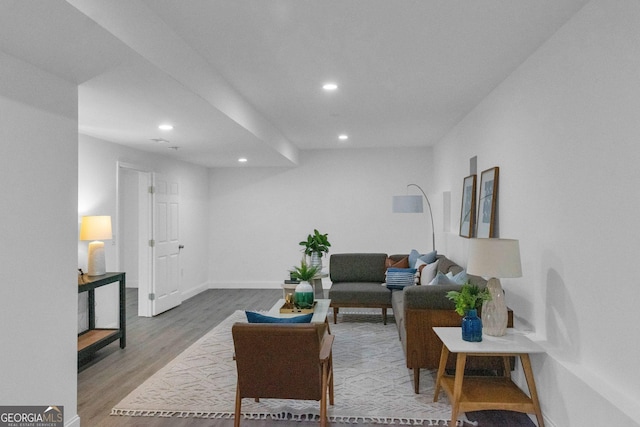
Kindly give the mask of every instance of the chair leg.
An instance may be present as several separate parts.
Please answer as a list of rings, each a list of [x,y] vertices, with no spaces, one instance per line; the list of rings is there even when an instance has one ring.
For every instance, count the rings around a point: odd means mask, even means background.
[[[327,427],[327,406],[328,372],[328,363],[324,362],[322,366],[322,393],[320,401],[320,427]]]
[[[332,352],[329,357],[329,386],[328,384],[329,390],[329,401],[330,405],[334,405],[334,382],[333,371]]]
[[[333,310],[334,324],[337,324],[337,320],[339,309],[339,307],[333,307]]]
[[[383,324],[386,325],[387,323],[387,308],[382,308]]]
[[[239,385],[236,390],[235,408],[234,417],[234,427],[239,427],[240,425],[241,409],[241,400],[242,400],[240,396]]]
[[[413,368],[414,378],[414,390],[415,394],[419,394],[419,385],[420,373],[420,369],[419,367],[415,367]]]

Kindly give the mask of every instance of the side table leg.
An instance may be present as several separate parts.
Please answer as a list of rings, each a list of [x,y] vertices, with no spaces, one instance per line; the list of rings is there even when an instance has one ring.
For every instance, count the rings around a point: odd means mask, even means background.
[[[544,423],[542,414],[538,398],[537,391],[532,368],[530,360],[529,354],[525,353],[520,355],[523,369],[528,386],[532,401],[534,409],[538,423],[538,427],[544,427]]]
[[[456,369],[454,383],[453,398],[453,402],[451,402],[452,408],[452,417],[450,425],[455,426],[457,422],[457,417],[459,412],[460,406],[460,401],[462,393],[462,388],[464,373],[466,362],[467,353],[458,353],[456,361]]]
[[[437,375],[434,396],[433,401],[437,403],[441,387],[441,380],[444,374],[449,354],[448,348],[443,344],[442,347],[440,360]],[[413,369],[419,369],[418,367]],[[415,392],[418,393],[418,390]]]

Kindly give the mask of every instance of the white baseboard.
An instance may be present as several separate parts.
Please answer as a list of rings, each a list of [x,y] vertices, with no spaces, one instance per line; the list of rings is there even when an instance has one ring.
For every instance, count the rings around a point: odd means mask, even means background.
[[[206,282],[196,286],[195,286],[189,289],[185,290],[182,291],[182,300],[184,301],[208,289],[209,289],[208,283]]]
[[[283,282],[279,281],[265,282],[239,281],[235,282],[229,281],[222,282],[209,282],[209,289],[281,289],[281,285]]]
[[[229,281],[213,281],[215,282],[210,282],[208,288],[211,289],[281,289],[282,281],[263,281],[259,282],[247,281],[239,281],[235,282]],[[323,279],[323,289],[329,289],[332,283]]]

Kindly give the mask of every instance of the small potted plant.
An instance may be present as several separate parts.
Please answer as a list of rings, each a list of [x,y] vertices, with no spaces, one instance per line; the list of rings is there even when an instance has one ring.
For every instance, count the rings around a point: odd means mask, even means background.
[[[451,291],[447,292],[446,296],[455,303],[455,311],[463,317],[461,326],[462,328],[462,339],[466,341],[478,342],[482,340],[482,321],[477,315],[477,309],[481,307],[483,302],[491,300],[491,296],[487,288],[481,291],[477,285],[473,285],[468,282],[461,286],[460,291]]]
[[[306,255],[311,256],[311,266],[319,266],[318,270],[322,269],[322,257],[324,253],[328,253],[331,246],[330,242],[328,240],[328,233],[322,234],[315,228],[313,234],[309,234],[306,240],[299,242],[299,245],[304,247],[303,251]]]
[[[290,271],[292,279],[293,278],[301,282],[296,286],[294,296],[294,303],[299,308],[309,308],[313,306],[314,300],[314,289],[309,282],[315,277],[320,270],[317,266],[308,265],[305,260],[301,260],[300,266],[296,266]]]

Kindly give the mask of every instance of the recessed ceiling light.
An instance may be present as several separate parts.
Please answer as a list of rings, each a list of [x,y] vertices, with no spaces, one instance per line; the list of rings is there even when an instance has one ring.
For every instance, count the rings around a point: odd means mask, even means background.
[[[338,87],[336,83],[326,83],[323,85],[323,89],[326,91],[333,91],[337,89]]]
[[[239,157],[238,162],[243,163],[245,163],[249,160],[246,158],[240,158]]]
[[[345,134],[341,134],[338,136],[339,140],[344,141],[348,140],[349,136]]]
[[[162,124],[158,126],[159,129],[164,131],[168,131],[173,129],[173,126],[170,124]]]

